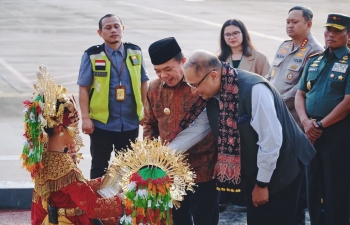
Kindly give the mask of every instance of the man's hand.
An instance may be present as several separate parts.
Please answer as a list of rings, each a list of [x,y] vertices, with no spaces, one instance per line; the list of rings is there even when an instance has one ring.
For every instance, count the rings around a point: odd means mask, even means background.
[[[144,117],[139,121],[139,125],[142,126],[143,126],[143,125],[145,121],[145,117]]]
[[[252,197],[253,205],[256,207],[267,203],[269,199],[269,194],[268,187],[262,188],[261,188],[256,185],[255,186],[252,193]]]
[[[88,135],[93,133],[94,129],[94,126],[92,120],[89,118],[84,118],[86,119],[82,119],[82,130],[84,134],[88,134]]]
[[[305,133],[307,137],[313,145],[316,140],[317,139],[321,137],[322,133],[322,129],[319,129],[318,125],[317,125],[316,121],[309,119],[305,119],[307,120],[302,121],[302,123],[304,127]]]

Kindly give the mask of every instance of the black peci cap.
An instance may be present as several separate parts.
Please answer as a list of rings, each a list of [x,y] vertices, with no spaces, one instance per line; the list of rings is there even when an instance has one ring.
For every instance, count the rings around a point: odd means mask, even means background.
[[[342,14],[329,14],[327,18],[327,21],[324,27],[333,27],[340,30],[344,30],[346,28],[350,27],[350,17],[346,15]]]
[[[168,38],[162,39],[155,42],[150,45],[148,51],[153,65],[159,65],[164,63],[170,60],[180,53],[181,49],[176,40],[173,36]]]

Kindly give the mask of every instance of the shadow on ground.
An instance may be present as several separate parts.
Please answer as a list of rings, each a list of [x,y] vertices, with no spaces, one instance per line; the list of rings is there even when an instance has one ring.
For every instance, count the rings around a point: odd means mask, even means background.
[[[238,206],[234,205],[227,205],[227,209],[223,212],[220,213],[219,224],[217,225],[246,225],[246,209],[243,207]],[[310,222],[308,213],[306,213],[306,218],[305,225],[310,225]]]

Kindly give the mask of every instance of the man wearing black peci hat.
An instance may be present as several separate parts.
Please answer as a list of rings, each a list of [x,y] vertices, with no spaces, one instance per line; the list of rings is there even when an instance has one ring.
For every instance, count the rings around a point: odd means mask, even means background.
[[[347,47],[347,41],[350,35],[350,16],[339,14],[329,14],[325,26],[324,36],[327,49],[322,53],[314,55],[305,67],[303,74],[298,85],[298,89],[295,100],[296,109],[299,116],[304,127],[306,135],[313,144],[318,153],[310,164],[308,170],[308,179],[309,211],[312,225],[324,224],[331,225],[344,225],[349,224],[350,171],[350,140],[349,136],[350,130],[350,53]]]
[[[218,201],[218,194],[216,190],[216,180],[212,179],[214,169],[217,159],[217,150],[215,146],[213,136],[208,125],[201,125],[201,120],[207,121],[206,111],[200,115],[193,125],[182,132],[178,134],[174,132],[178,126],[181,120],[198,98],[198,94],[191,93],[191,88],[184,82],[183,65],[186,60],[175,38],[172,37],[159,40],[150,45],[149,50],[149,54],[156,73],[158,78],[150,83],[147,95],[147,100],[145,106],[145,111],[144,130],[143,134],[144,138],[156,138],[160,137],[163,142],[170,142],[169,147],[174,150],[180,152],[186,151],[188,161],[197,176],[195,180],[197,186],[194,193],[188,191],[183,201],[180,202],[181,208],[172,210],[173,220],[176,225],[217,225],[219,220]],[[199,132],[192,129],[196,129],[203,131],[203,135],[198,135]],[[188,145],[189,142],[197,144],[193,144]]]

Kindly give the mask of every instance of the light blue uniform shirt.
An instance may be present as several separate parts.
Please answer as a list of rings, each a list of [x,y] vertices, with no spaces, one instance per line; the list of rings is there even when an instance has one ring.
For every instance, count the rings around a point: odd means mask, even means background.
[[[130,75],[125,63],[124,61],[124,68],[122,72],[121,79],[121,84],[126,87],[126,100],[122,102],[119,102],[115,100],[116,92],[115,87],[120,85],[120,80],[118,75],[116,71],[111,64],[111,70],[109,98],[109,117],[106,125],[101,122],[96,120],[92,120],[95,126],[101,129],[118,132],[132,130],[139,128],[139,123],[138,116],[136,110],[136,103],[134,97],[131,81]],[[90,59],[87,53],[85,52],[82,57],[78,80],[77,83],[80,86],[91,86],[93,81],[92,68]],[[119,71],[120,71],[121,62],[126,55],[124,44],[122,44],[118,50],[113,50],[107,45],[105,45],[110,59]],[[149,80],[147,72],[145,68],[144,61],[142,57],[141,76],[141,83]]]

